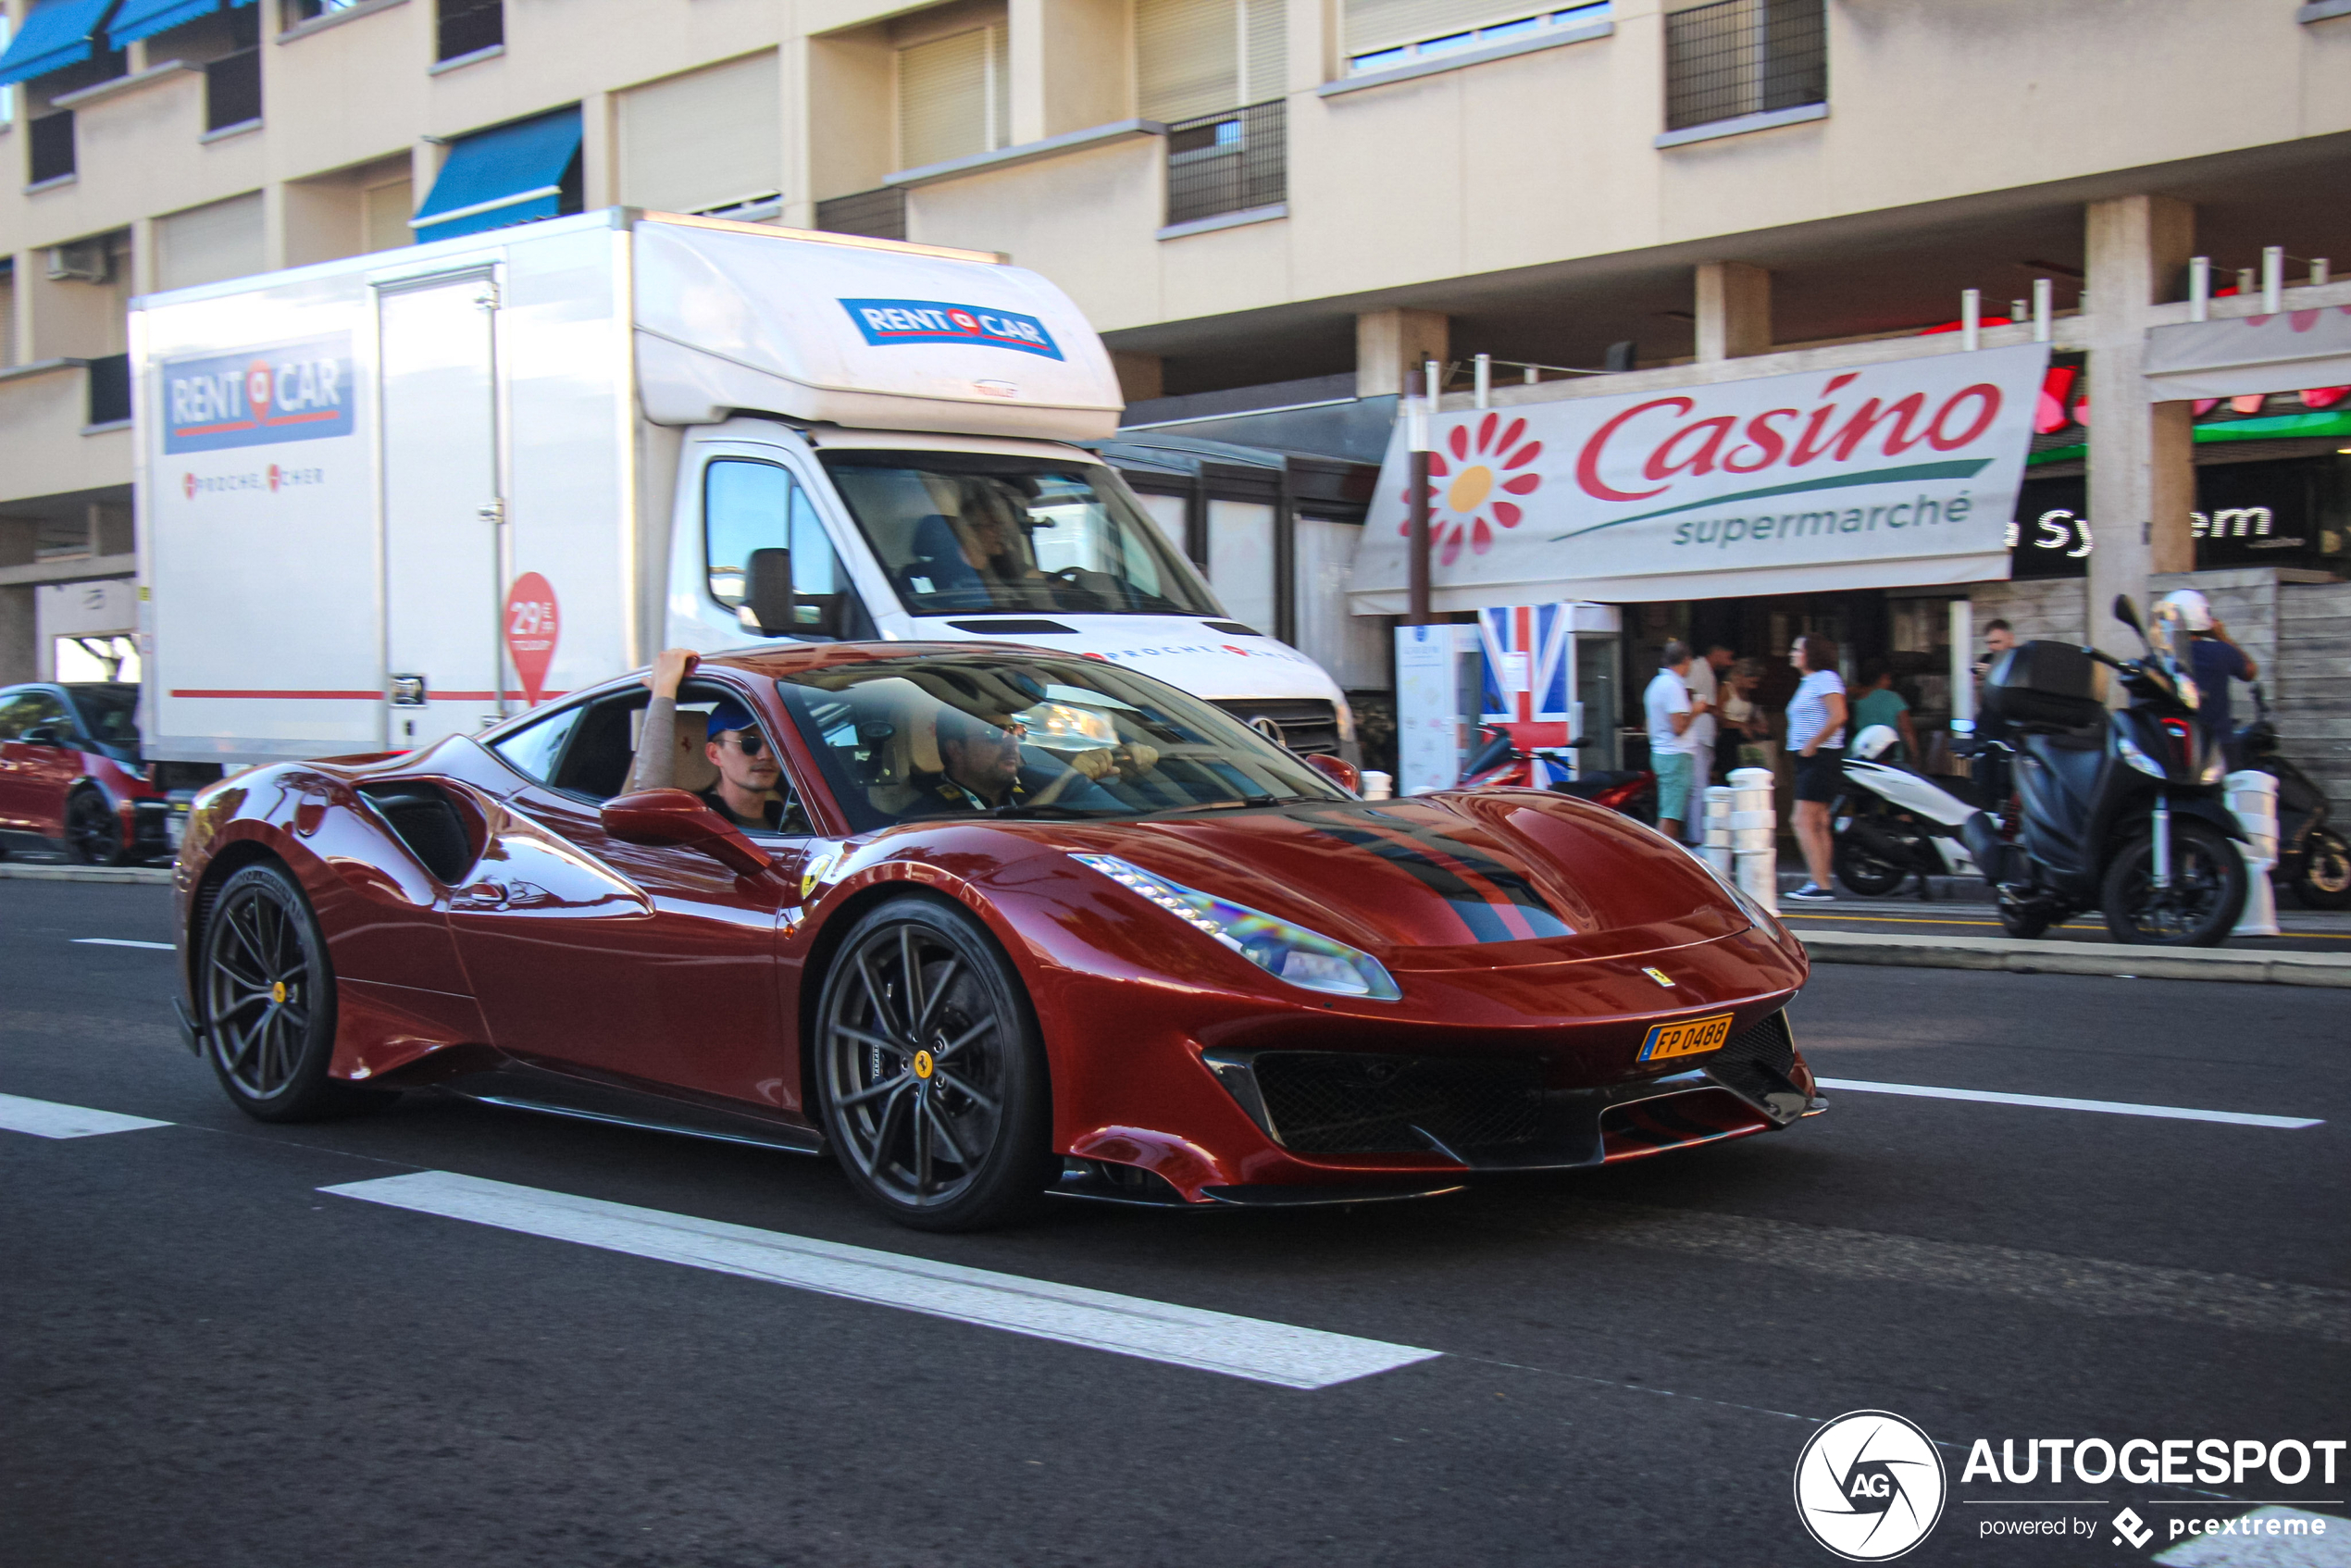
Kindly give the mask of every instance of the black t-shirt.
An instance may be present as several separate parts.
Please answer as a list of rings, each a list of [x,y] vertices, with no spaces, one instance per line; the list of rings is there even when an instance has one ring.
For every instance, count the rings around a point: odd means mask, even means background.
[[[789,810],[788,803],[782,799],[771,797],[764,801],[761,817],[755,819],[746,818],[734,811],[727,803],[720,790],[715,787],[697,796],[725,819],[742,828],[781,832]]]

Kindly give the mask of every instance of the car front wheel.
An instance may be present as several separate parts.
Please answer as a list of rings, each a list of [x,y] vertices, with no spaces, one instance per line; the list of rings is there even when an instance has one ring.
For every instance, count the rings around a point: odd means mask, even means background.
[[[1046,1057],[1019,977],[989,933],[966,914],[926,898],[898,898],[869,912],[852,931],[829,968],[819,1003],[815,1061],[826,1130],[859,1194],[901,1224],[929,1230],[974,1230],[1005,1224],[1027,1213],[1052,1176]]]
[[[104,797],[87,787],[77,791],[68,801],[66,824],[68,843],[74,857],[84,865],[114,866],[125,864],[130,856],[121,820]]]

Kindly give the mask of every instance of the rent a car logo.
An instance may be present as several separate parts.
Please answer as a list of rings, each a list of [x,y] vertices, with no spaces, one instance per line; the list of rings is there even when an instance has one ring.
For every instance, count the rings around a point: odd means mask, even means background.
[[[974,305],[923,300],[843,298],[840,302],[869,345],[911,344],[962,344],[999,347],[1060,360],[1064,357],[1041,321],[1033,316]]]
[[[348,334],[217,355],[165,361],[160,369],[165,414],[164,451],[168,454],[199,452],[342,436],[353,432],[354,374]]]

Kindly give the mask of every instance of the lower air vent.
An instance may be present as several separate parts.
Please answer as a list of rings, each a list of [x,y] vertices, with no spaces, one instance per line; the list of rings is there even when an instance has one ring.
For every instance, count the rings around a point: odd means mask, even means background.
[[[1252,1058],[1256,1083],[1274,1132],[1287,1147],[1298,1152],[1343,1153],[1428,1151],[1433,1139],[1457,1153],[1529,1143],[1542,1131],[1540,1065],[1531,1061],[1414,1057],[1368,1053],[1266,1052]]]

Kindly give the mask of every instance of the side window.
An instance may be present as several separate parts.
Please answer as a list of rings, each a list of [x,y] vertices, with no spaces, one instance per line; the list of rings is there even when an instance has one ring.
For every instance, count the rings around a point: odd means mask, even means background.
[[[78,728],[62,699],[51,692],[35,690],[19,694],[9,712],[18,737],[33,728],[47,728],[68,740],[78,739]]]
[[[871,623],[807,493],[780,465],[753,460],[722,458],[710,463],[704,476],[704,523],[708,590],[715,602],[734,613],[745,629],[765,635],[842,639],[871,635]],[[789,550],[792,594],[789,626],[761,626],[750,604],[753,554],[764,550]]]
[[[31,724],[30,693],[0,694],[0,741],[16,740]]]
[[[513,767],[533,780],[552,783],[566,745],[580,717],[582,706],[576,703],[539,718],[494,743],[492,749]]]

